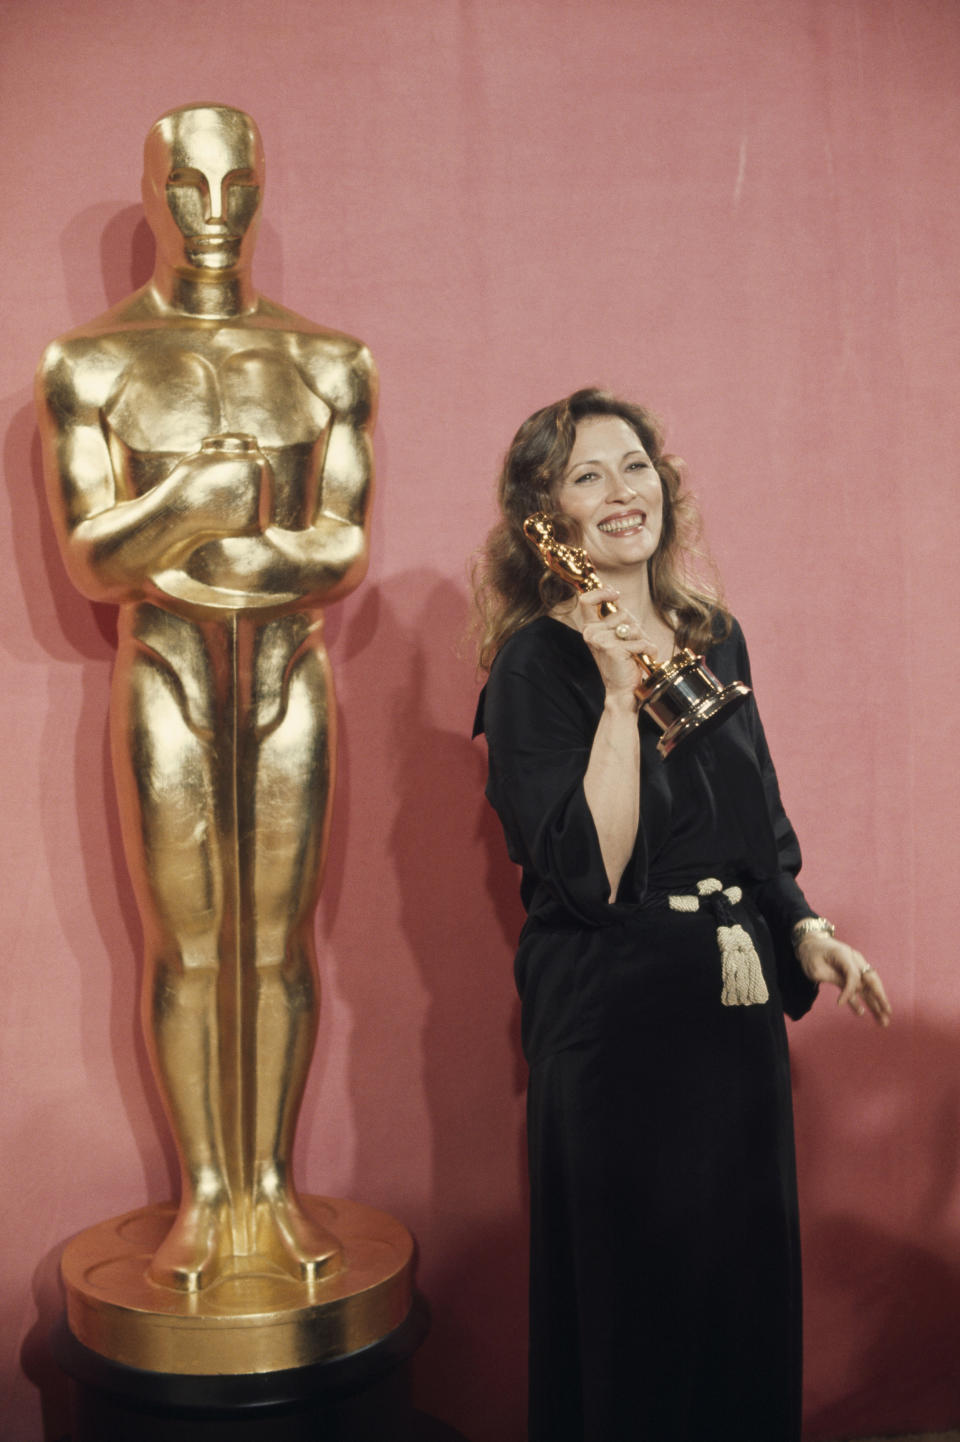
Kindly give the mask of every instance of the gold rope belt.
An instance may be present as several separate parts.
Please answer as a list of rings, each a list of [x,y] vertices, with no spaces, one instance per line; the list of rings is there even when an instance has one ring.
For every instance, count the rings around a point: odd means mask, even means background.
[[[770,998],[757,951],[751,938],[741,924],[736,921],[731,908],[742,900],[742,889],[737,886],[724,887],[717,878],[707,878],[696,883],[696,894],[668,895],[668,904],[673,911],[692,913],[698,911],[702,904],[717,919],[717,937],[722,963],[722,1004],[728,1006],[763,1004]]]

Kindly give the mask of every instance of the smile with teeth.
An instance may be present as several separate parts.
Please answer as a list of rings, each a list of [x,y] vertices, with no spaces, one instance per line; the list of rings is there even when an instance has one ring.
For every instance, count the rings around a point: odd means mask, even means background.
[[[646,512],[635,511],[626,515],[610,517],[598,523],[598,530],[607,534],[620,534],[641,528],[645,524]]]

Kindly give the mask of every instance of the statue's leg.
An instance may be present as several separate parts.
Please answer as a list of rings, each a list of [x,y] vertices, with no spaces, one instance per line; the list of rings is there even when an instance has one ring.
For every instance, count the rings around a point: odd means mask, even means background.
[[[216,1274],[222,1253],[232,1251],[228,1220],[231,1198],[224,1139],[220,1001],[218,993],[219,952],[224,903],[216,788],[211,744],[189,727],[180,685],[168,669],[150,654],[129,646],[119,659],[112,709],[113,750],[127,858],[143,921],[145,949],[142,1007],[148,1050],[177,1145],[182,1175],[181,1207],[173,1227],[149,1268],[152,1280],[183,1290],[197,1290]]]
[[[339,1246],[335,1238],[307,1214],[298,1199],[290,1170],[294,1132],[317,1032],[319,995],[314,936],[314,920],[327,837],[335,744],[333,692],[325,652],[318,648],[301,653],[288,677],[278,724],[252,739],[254,825],[247,829],[248,849],[240,864],[250,887],[241,889],[251,900],[249,936],[254,944],[249,967],[254,1032],[253,1175],[257,1246],[306,1281],[316,1280],[338,1267]]]

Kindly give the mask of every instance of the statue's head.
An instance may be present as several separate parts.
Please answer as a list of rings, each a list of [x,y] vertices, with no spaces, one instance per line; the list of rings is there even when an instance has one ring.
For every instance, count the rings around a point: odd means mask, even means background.
[[[176,108],[157,119],[147,136],[144,152],[143,198],[146,216],[156,238],[159,256],[177,272],[219,272],[239,269],[248,264],[253,247],[264,178],[264,159],[260,133],[251,117],[238,109],[214,104],[198,104]]]

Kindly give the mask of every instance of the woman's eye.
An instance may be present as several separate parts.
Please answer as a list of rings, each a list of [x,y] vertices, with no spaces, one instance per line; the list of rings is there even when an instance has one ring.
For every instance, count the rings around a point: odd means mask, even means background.
[[[640,460],[630,463],[626,469],[633,471],[636,470],[644,470],[650,468],[650,462]]]
[[[574,484],[577,485],[595,480],[597,477],[597,473],[589,473],[584,473],[574,478]]]

